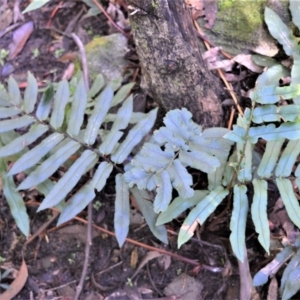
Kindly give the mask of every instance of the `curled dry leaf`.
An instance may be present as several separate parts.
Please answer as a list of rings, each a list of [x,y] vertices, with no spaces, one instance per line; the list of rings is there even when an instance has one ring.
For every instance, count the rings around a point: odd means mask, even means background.
[[[15,31],[13,35],[13,39],[9,46],[9,51],[10,51],[8,59],[11,60],[15,58],[22,50],[28,39],[32,33],[34,28],[34,25],[32,21],[30,21],[21,26]]]
[[[27,266],[23,258],[22,264],[19,271],[17,276],[10,286],[10,289],[6,290],[3,294],[0,295],[0,300],[10,300],[12,299],[21,291],[25,284],[27,280],[28,276],[28,271]]]
[[[194,8],[198,10],[203,10],[203,1],[201,0],[185,0],[185,3],[190,7]]]

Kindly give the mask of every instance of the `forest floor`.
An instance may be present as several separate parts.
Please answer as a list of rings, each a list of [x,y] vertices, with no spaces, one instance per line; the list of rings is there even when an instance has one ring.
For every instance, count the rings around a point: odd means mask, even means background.
[[[115,185],[113,176],[93,203],[93,223],[98,227],[94,229],[88,269],[80,299],[96,300],[105,299],[163,299],[167,300],[192,299],[225,299],[230,300],[239,299],[239,272],[237,262],[230,247],[229,236],[229,225],[230,217],[227,213],[221,220],[215,219],[223,210],[227,203],[222,203],[205,224],[190,241],[178,249],[177,244],[177,235],[184,216],[167,225],[169,241],[169,245],[164,245],[156,239],[148,228],[138,210],[132,206],[132,222],[128,236],[130,240],[120,249],[115,237],[100,228],[113,233]],[[0,39],[1,61],[0,59],[1,83],[5,84],[10,74],[15,78],[22,89],[26,87],[27,72],[34,74],[41,86],[47,81],[57,82],[64,76],[73,75],[69,68],[73,61],[77,48],[74,41],[61,33],[67,30],[76,31],[85,44],[96,36],[108,35],[115,31],[103,14],[84,19],[80,15],[80,21],[71,24],[81,11],[86,12],[86,8],[81,1],[53,1],[43,8],[24,15],[19,14],[26,6],[29,1],[10,1],[1,7],[3,11],[0,31],[8,30]],[[83,211],[77,218],[57,228],[54,220],[45,230],[39,231],[55,213],[50,210],[37,213],[38,206],[43,197],[35,190],[22,193],[30,219],[31,233],[39,232],[38,236],[27,245],[24,256],[29,272],[29,277],[24,287],[15,299],[74,299],[82,271],[85,254],[86,232],[85,223],[87,212]],[[0,199],[0,267],[2,272],[8,268],[19,269],[22,261],[22,248],[26,240],[17,228],[6,201],[1,192]],[[270,258],[266,258],[259,244],[253,227],[249,221],[246,236],[251,273],[255,274]],[[10,27],[14,21],[21,24],[32,21],[32,31],[26,27],[19,38],[13,34],[18,29]],[[269,190],[270,210],[278,198],[277,190]],[[21,41],[16,41],[18,50],[11,48],[13,38]],[[1,282],[10,284],[14,279],[10,276]],[[259,289],[262,300],[266,295],[266,289]],[[22,44],[22,40],[26,34],[30,34],[28,40]],[[20,183],[23,176],[19,176],[14,179]],[[128,47],[134,49],[131,38]],[[7,56],[4,50],[11,49]],[[140,78],[136,75],[137,87]],[[147,245],[153,247],[147,249],[142,245]],[[134,244],[131,240],[144,244]],[[0,295],[4,290],[0,288]]]

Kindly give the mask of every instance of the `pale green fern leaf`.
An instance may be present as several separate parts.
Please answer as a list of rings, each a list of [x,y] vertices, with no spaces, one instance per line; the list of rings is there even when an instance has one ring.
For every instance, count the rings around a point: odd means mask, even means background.
[[[166,210],[171,200],[172,196],[172,186],[170,177],[169,173],[165,170],[161,171],[163,172],[159,172],[154,175],[154,177],[157,189],[156,190],[157,193],[153,205],[155,214]]]
[[[277,64],[269,68],[261,74],[258,78],[256,82],[256,88],[259,89],[265,86],[278,85],[281,78],[286,77],[290,75],[290,73],[289,69],[280,64],[277,63]]]
[[[269,276],[273,277],[283,264],[288,260],[289,260],[294,253],[293,248],[292,246],[286,246],[282,251],[278,253],[275,257],[268,265],[263,268],[257,273],[255,275],[253,279],[253,286],[259,286],[264,284],[267,283]]]
[[[181,197],[188,198],[192,197],[194,195],[194,191],[191,187],[193,183],[193,181],[192,176],[188,173],[187,169],[183,166],[180,160],[176,159],[172,161],[172,163],[168,166],[167,170],[169,173],[172,183],[173,186],[178,192]]]
[[[217,187],[218,186],[222,185],[222,181],[224,174],[226,166],[227,158],[226,159],[222,158],[224,159],[219,158],[220,163],[221,165],[215,169],[215,171],[207,173],[208,184],[208,188],[210,191]],[[228,156],[228,151],[227,154]]]
[[[49,130],[48,126],[40,124],[37,124],[39,125],[33,127],[30,131],[20,136],[13,140],[8,144],[0,148],[0,157],[6,157],[20,152],[27,146],[34,142],[41,136],[46,132]]]
[[[20,90],[16,81],[11,75],[8,80],[8,88],[9,102],[15,106],[18,107],[20,107],[21,101],[21,95]]]
[[[69,89],[69,85],[68,81],[64,80],[60,82],[59,82],[55,96],[54,103],[53,111],[51,115],[50,121],[50,125],[55,129],[57,129],[61,127],[62,126],[65,114],[65,108],[69,100],[70,93]]]
[[[243,143],[245,142],[246,130],[242,127],[237,125],[233,125],[233,130],[225,135],[224,137],[229,140],[238,143]]]
[[[291,83],[294,84],[300,84],[300,57],[299,50],[293,54],[293,65],[291,71]],[[300,105],[300,96],[296,96],[298,97],[294,97],[293,101],[295,104]],[[299,49],[299,45],[298,44],[298,49]]]
[[[6,107],[11,106],[10,102],[10,98],[9,95],[6,90],[0,88],[0,106],[2,107]]]
[[[0,121],[0,133],[9,131],[27,126],[35,122],[34,118],[30,116],[26,115],[16,118],[2,121]]]
[[[296,122],[285,122],[287,123],[283,123],[278,127],[277,127],[273,124],[264,125],[256,127],[251,127],[249,130],[249,138],[251,142],[253,144],[257,143],[258,139],[258,138],[262,138],[266,140],[267,141],[274,141],[281,140],[286,138],[292,140],[296,140],[300,138],[300,123]]]
[[[125,180],[124,176],[121,174],[116,174],[116,198],[115,205],[114,226],[117,240],[120,247],[124,244],[126,238],[129,230],[130,218],[130,214],[129,193],[129,189],[128,185]]]
[[[71,136],[76,136],[79,134],[81,126],[82,126],[84,118],[84,113],[87,103],[87,93],[85,85],[83,78],[81,78],[77,84],[73,99],[72,106],[68,123],[67,133]]]
[[[275,167],[281,151],[282,146],[285,140],[283,138],[282,140],[276,141],[271,141],[267,142],[263,156],[257,170],[257,173],[260,177],[265,178],[270,178]]]
[[[300,22],[299,18],[300,12],[300,4],[298,0],[290,0],[289,3],[290,4],[289,8],[292,16],[292,20],[295,25],[300,29]]]
[[[149,173],[138,167],[134,167],[124,173],[124,176],[129,185],[130,189],[131,188],[135,185],[137,185],[138,189],[143,190],[141,189],[146,189],[150,191],[151,191],[156,187],[154,177],[154,173]],[[152,177],[155,185],[151,188],[149,185],[149,182],[151,179]]]
[[[287,281],[290,274],[290,273],[298,267],[300,266],[300,250],[298,250],[296,254],[291,260],[288,264],[284,271],[281,279],[281,283],[280,288],[281,294],[282,294],[286,286]]]
[[[38,145],[25,154],[15,162],[10,171],[9,170],[9,175],[13,175],[21,172],[25,170],[30,168],[38,163],[51,149],[61,141],[64,139],[64,135],[59,133],[54,133],[45,139]]]
[[[299,228],[300,228],[300,208],[299,203],[294,193],[294,190],[292,184],[290,180],[285,178],[276,178],[276,183],[280,193],[282,199],[288,214],[293,223]]]
[[[267,6],[265,9],[265,13],[264,18],[270,32],[273,37],[282,45],[284,50],[287,55],[292,55],[293,52],[297,45],[295,38],[293,37],[290,29],[285,25],[277,14],[269,8]]]
[[[120,103],[124,101],[124,100],[128,95],[135,84],[136,83],[129,83],[125,85],[124,85],[121,87],[113,98],[111,103],[111,107],[115,106]]]
[[[18,115],[21,111],[21,110],[17,109],[19,108],[13,107],[0,107],[0,118],[6,118]]]
[[[105,84],[105,80],[102,74],[98,74],[95,79],[89,91],[88,92],[88,98],[94,98],[100,91],[104,86]]]
[[[189,152],[182,151],[179,153],[179,157],[180,161],[187,165],[197,169],[206,173],[213,172],[215,169],[221,165],[219,160],[215,157],[204,152],[197,151],[193,151]]]
[[[27,82],[27,86],[25,90],[24,96],[24,100],[23,104],[24,106],[24,110],[28,113],[32,113],[34,109],[36,101],[37,101],[38,89],[38,85],[36,80],[34,76],[29,72],[28,73]]]
[[[131,94],[123,103],[121,107],[119,109],[117,113],[116,118],[113,124],[111,131],[118,130],[126,129],[130,121],[133,109],[133,97]]]
[[[118,142],[124,134],[122,131],[114,130],[113,132],[113,130],[109,132],[109,133],[105,138],[103,142],[100,146],[99,148],[99,152],[104,155],[108,155],[112,153],[115,149],[116,151],[117,144]]]
[[[135,187],[131,189],[130,188],[130,192],[134,197],[135,199],[139,209],[144,217],[146,222],[154,236],[164,243],[168,245],[168,237],[166,228],[162,225],[159,225],[155,224],[155,223],[157,219],[157,215],[154,211],[152,202],[148,200],[152,199],[151,194],[145,190],[141,190],[136,187]]]
[[[270,234],[268,218],[267,213],[267,182],[264,180],[260,180],[254,179],[253,182],[254,192],[253,201],[251,207],[251,212],[252,218],[255,228],[255,230],[258,234],[258,239],[261,245],[263,246],[267,253],[269,253],[270,243]]]
[[[300,140],[295,140],[293,141],[289,141],[282,154],[278,162],[277,167],[275,171],[275,175],[279,177],[285,177],[290,176],[295,163],[300,152]]]
[[[279,115],[277,106],[273,105],[263,105],[265,106],[256,107],[253,112],[253,117],[252,121],[257,124],[260,124],[264,122],[275,122],[280,121],[280,115]]]
[[[42,121],[47,119],[50,113],[51,109],[52,102],[54,98],[54,89],[53,84],[50,84],[46,89],[42,96],[42,97],[38,105],[36,115],[39,120],[43,120]]]
[[[230,231],[231,229],[230,240],[232,249],[237,258],[242,262],[244,261],[245,234],[246,224],[248,209],[247,187],[244,185],[234,185],[234,198],[233,209],[230,224]]]
[[[209,191],[207,190],[195,190],[193,196],[189,198],[182,197],[180,196],[175,198],[169,206],[167,210],[163,212],[160,213],[157,219],[156,224],[157,226],[160,225],[170,222],[191,207],[195,206],[208,195]]]
[[[102,190],[105,185],[107,180],[111,173],[113,169],[113,165],[110,163],[105,162],[101,162],[98,167],[91,181],[91,185],[99,192]]]
[[[65,207],[62,211],[59,217],[57,225],[59,225],[72,219],[79,213],[94,199],[96,195],[94,191],[94,187],[90,184],[86,184],[77,192],[75,194],[67,203]]]
[[[299,121],[300,111],[300,107],[299,105],[295,105],[289,104],[291,105],[282,106],[278,107],[278,113],[283,120],[284,122],[291,121],[289,122],[294,122]],[[294,97],[294,101],[295,103],[295,99]]]
[[[44,181],[50,177],[64,162],[80,148],[80,144],[76,142],[71,140],[48,158],[39,166],[32,172],[27,177],[18,187],[18,190],[28,189]]]
[[[94,109],[90,117],[89,118],[87,126],[84,137],[84,142],[89,145],[90,145],[94,144],[100,127],[103,122],[106,115],[110,107],[113,96],[113,92],[112,88],[108,85],[101,93],[97,98],[96,101]]]
[[[68,193],[72,190],[81,178],[83,174],[84,174],[97,163],[97,155],[89,150],[85,150],[82,154],[72,165],[69,169],[64,175],[57,183],[41,204],[39,208],[39,211],[47,208],[52,207],[59,203],[62,199],[66,197]]]
[[[16,187],[12,176],[8,176],[7,174],[3,173],[1,175],[3,183],[3,193],[9,205],[11,213],[18,227],[25,236],[28,237],[30,232],[29,225],[29,218],[27,214],[26,207],[23,199],[20,195],[16,190]]]
[[[157,144],[161,145],[165,145],[165,148],[173,151],[184,150],[188,150],[188,144],[187,146],[185,139],[180,136],[174,135],[174,134],[170,129],[165,127],[161,127],[160,129],[155,131],[153,137]]]
[[[186,219],[181,227],[178,237],[178,247],[187,242],[193,235],[195,230],[198,223],[203,224],[207,218],[216,208],[228,194],[230,192],[221,186],[219,186],[212,191],[197,204],[195,208],[193,208]]]
[[[128,156],[136,145],[142,141],[146,134],[150,131],[153,126],[156,119],[157,112],[157,108],[148,113],[144,118],[131,129],[125,139],[119,146],[116,151],[111,156],[112,161],[119,164],[123,162]]]
[[[285,287],[283,292],[282,299],[285,300],[291,299],[299,290],[300,288],[300,266],[298,266],[291,272],[290,273],[288,276]]]
[[[252,162],[253,150],[253,146],[248,140],[245,145],[238,143],[237,146],[237,152],[239,161],[241,159],[239,171],[238,169],[238,180],[241,182],[246,182],[252,180]],[[241,157],[240,156],[241,152],[243,156]]]

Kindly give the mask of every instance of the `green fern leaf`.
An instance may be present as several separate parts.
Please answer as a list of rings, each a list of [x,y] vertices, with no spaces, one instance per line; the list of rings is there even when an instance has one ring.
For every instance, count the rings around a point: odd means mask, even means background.
[[[293,55],[293,63],[291,71],[291,83],[294,84],[300,84],[300,58],[299,49],[298,52],[295,52]],[[300,96],[296,96],[298,97],[294,97],[293,102],[298,105],[300,105]],[[299,44],[298,47],[299,48]]]
[[[212,215],[211,214],[227,195],[228,195],[229,191],[221,186],[219,186],[212,191],[197,204],[195,208],[193,208],[186,219],[181,227],[178,237],[178,248],[180,248],[182,244],[186,243],[193,235],[196,228],[197,223],[202,224],[204,223],[208,216]]]
[[[99,148],[99,152],[103,155],[108,155],[112,153],[112,152],[116,150],[117,144],[118,142],[124,134],[123,132],[116,130],[111,130],[102,143]]]
[[[18,115],[21,111],[22,110],[20,110],[15,107],[0,107],[0,118],[6,118]]]
[[[237,164],[237,151],[235,150],[229,158],[227,163],[226,164],[223,176],[223,178],[222,182],[223,186],[226,186],[231,182],[236,171],[235,168]]]
[[[275,124],[272,124],[255,127],[251,127],[249,130],[249,139],[253,144],[257,143],[258,139],[258,138],[262,138],[268,141],[276,141],[281,140],[286,138],[292,140],[296,140],[300,138],[300,123],[296,122],[288,122],[280,125],[280,126],[276,128]]]
[[[133,83],[129,83],[121,87],[113,98],[112,102],[111,103],[111,107],[115,106],[120,103],[124,101],[124,100],[130,92],[134,85],[135,85],[134,81]]]
[[[299,228],[300,228],[300,209],[298,201],[294,193],[293,187],[291,182],[289,179],[281,178],[276,178],[276,183],[280,193],[282,199],[288,214],[293,223]]]
[[[145,190],[141,190],[135,187],[131,189],[130,190],[135,199],[139,209],[144,217],[146,222],[154,236],[161,241],[166,244],[168,244],[168,237],[166,228],[162,225],[157,226],[155,223],[157,218],[157,214],[155,213],[153,209],[153,205],[151,201],[148,200],[152,198],[150,193]]]
[[[45,139],[38,145],[25,154],[19,159],[14,164],[9,172],[9,175],[14,175],[23,171],[30,168],[38,163],[51,149],[61,141],[63,140],[64,136],[63,134],[58,133],[54,133]]]
[[[290,273],[298,267],[300,266],[300,250],[298,250],[296,254],[291,260],[288,264],[283,273],[281,280],[281,284],[280,288],[281,294],[282,294],[286,286],[287,281],[290,274]]]
[[[281,78],[286,77],[290,75],[290,73],[289,69],[276,62],[276,65],[273,66],[269,68],[261,74],[258,78],[256,82],[256,88],[259,89],[264,87],[265,86],[278,85]]]
[[[289,104],[291,105],[281,106],[278,108],[278,112],[280,116],[284,121],[285,122],[289,121],[291,122],[295,122],[299,121],[300,110],[300,106],[299,105],[295,105]],[[295,99],[294,97],[294,101],[295,103]]]
[[[124,175],[125,179],[131,189],[134,185],[137,185],[138,189],[142,190],[143,189],[148,189],[149,191],[153,190],[147,188],[147,184],[150,177],[154,176],[154,174],[145,172],[144,170],[138,167],[137,168],[133,167],[129,169],[131,170],[126,170],[125,174]]]
[[[180,196],[184,198],[189,198],[193,196],[194,194],[194,190],[190,187],[193,183],[193,181],[192,177],[188,172],[186,169],[178,159],[176,159],[168,166],[167,170],[169,173],[172,183],[173,187],[177,190]]]
[[[126,129],[129,123],[133,110],[133,97],[131,94],[123,103],[121,107],[121,109],[120,107],[116,116],[116,120],[114,122],[112,127],[112,131]]]
[[[80,144],[76,142],[71,140],[52,155],[47,159],[38,167],[18,186],[18,190],[23,190],[28,189],[44,181],[50,177],[64,162],[80,148]]]
[[[269,275],[270,277],[274,276],[283,264],[294,254],[292,246],[286,246],[281,252],[277,254],[273,260],[266,266],[263,268],[257,273],[255,275],[253,279],[253,286],[259,286],[264,284],[267,283]]]
[[[252,121],[257,124],[260,124],[264,122],[275,122],[280,121],[280,116],[277,111],[277,106],[273,105],[263,105],[265,106],[256,107],[253,112],[253,117]]]
[[[94,109],[90,117],[89,118],[86,130],[84,137],[84,141],[87,145],[91,145],[95,143],[96,138],[98,134],[98,131],[110,107],[113,96],[113,92],[112,88],[108,85],[101,93],[97,98],[96,101]]]
[[[195,151],[189,152],[181,151],[179,154],[179,158],[181,162],[189,166],[197,169],[206,173],[213,172],[215,169],[221,165],[219,160],[215,157],[204,152],[197,151],[193,150]]]
[[[38,105],[36,115],[39,120],[46,120],[48,117],[50,113],[52,102],[54,98],[54,89],[53,84],[50,84],[46,89]]]
[[[293,141],[289,141],[282,154],[278,162],[277,167],[275,171],[275,175],[279,177],[285,177],[290,176],[291,173],[298,156],[300,152],[300,140],[297,140]]]
[[[279,141],[271,141],[267,142],[264,154],[258,167],[257,172],[258,175],[263,178],[270,178],[275,167],[279,156],[280,155],[282,146],[285,140],[283,139]]]
[[[62,126],[65,114],[65,108],[69,100],[70,93],[69,89],[69,85],[68,81],[64,80],[60,82],[59,82],[55,96],[54,102],[54,106],[53,111],[51,115],[50,124],[53,128],[57,129],[61,127]]]
[[[195,189],[194,194],[191,198],[185,198],[180,196],[175,198],[170,205],[169,205],[167,210],[159,214],[156,223],[157,226],[160,225],[170,222],[192,206],[195,206],[201,201],[208,195],[209,191],[205,190],[196,190]]]
[[[24,201],[20,195],[16,190],[15,184],[12,176],[8,176],[7,174],[3,173],[0,175],[2,176],[3,186],[3,193],[9,205],[11,213],[18,227],[25,236],[28,237],[30,232],[29,219],[24,202]]]
[[[258,239],[260,243],[264,248],[269,255],[270,241],[270,235],[269,224],[267,214],[267,183],[265,180],[261,180],[253,179],[254,192],[253,201],[251,208],[252,219],[255,227],[255,229],[258,234]]]
[[[231,141],[238,143],[243,143],[245,142],[246,130],[242,127],[237,125],[233,125],[233,130],[230,132],[226,134],[225,134],[224,138],[225,138]]]
[[[92,179],[91,184],[99,193],[102,190],[105,185],[107,180],[111,173],[113,169],[113,165],[111,163],[104,162],[100,163]]]
[[[27,126],[35,122],[34,118],[30,116],[25,115],[18,118],[1,121],[0,122],[0,133],[9,131]]]
[[[171,200],[172,196],[172,188],[171,181],[169,173],[165,170],[162,170],[164,171],[155,174],[154,177],[157,189],[156,190],[157,193],[155,198],[153,208],[154,206],[154,212],[157,213],[161,212],[166,210]]]
[[[20,90],[16,81],[11,75],[8,80],[8,88],[9,100],[14,106],[19,107],[20,107],[21,103],[21,95]]]
[[[234,198],[233,209],[230,224],[230,228],[231,232],[230,239],[232,249],[237,258],[242,262],[244,261],[245,235],[246,224],[248,209],[248,199],[246,194],[247,192],[247,187],[244,185],[234,185]]]
[[[296,47],[297,43],[295,38],[293,37],[289,28],[285,25],[277,14],[273,11],[267,7],[265,9],[265,15],[264,17],[271,35],[282,45],[285,52],[288,56],[292,55],[293,52]]]
[[[84,114],[87,103],[87,93],[83,78],[81,78],[78,83],[76,87],[76,89],[73,100],[72,106],[68,123],[67,133],[71,136],[77,136],[79,133],[81,125],[82,126],[84,118]]]
[[[225,159],[223,159],[219,158],[221,164],[222,165],[214,170],[216,171],[210,172],[207,174],[208,184],[208,190],[212,191],[212,190],[218,186],[222,185],[222,181],[223,177],[225,171],[227,158]]]
[[[27,146],[34,142],[41,136],[46,132],[49,130],[48,126],[40,124],[38,124],[38,125],[34,127],[27,133],[23,135],[18,137],[8,144],[0,148],[0,157],[6,157],[20,152]]]
[[[300,31],[300,22],[299,18],[300,12],[300,4],[298,0],[290,0],[289,3],[290,4],[289,8],[292,16],[292,20],[293,22],[298,28]]]
[[[157,144],[161,145],[159,146],[165,145],[165,148],[173,151],[177,151],[181,150],[186,151],[189,149],[189,146],[187,145],[185,139],[180,136],[174,135],[174,134],[170,129],[165,127],[161,127],[160,129],[155,131],[153,137]]]
[[[81,178],[84,173],[85,173],[95,165],[97,161],[97,155],[89,150],[85,150],[82,154],[73,164],[60,180],[56,184],[44,200],[40,206],[38,211],[40,211],[50,207],[52,207],[59,203],[75,186]]]
[[[1,107],[6,107],[11,106],[10,99],[10,97],[6,90],[0,88],[0,107],[3,106]]]
[[[299,266],[295,268],[288,276],[285,287],[283,292],[282,299],[282,300],[286,300],[291,299],[292,295],[293,296],[299,291],[300,287],[300,266]]]
[[[24,108],[25,112],[29,113],[33,112],[35,104],[37,100],[38,90],[38,85],[36,80],[34,76],[29,72],[28,73],[27,82],[27,86],[25,90],[24,97]]]
[[[127,184],[123,175],[118,173],[116,176],[116,198],[115,205],[114,226],[116,237],[120,248],[124,243],[126,238],[129,230],[130,218],[129,192],[129,188]]]
[[[157,108],[149,112],[145,117],[145,118],[135,125],[129,132],[125,139],[119,146],[116,151],[111,156],[111,160],[116,163],[119,164],[124,162],[127,158],[133,149],[144,137],[151,129],[153,126],[156,119],[157,112]]]
[[[95,194],[93,186],[89,184],[86,184],[70,199],[61,213],[59,218],[58,221],[57,226],[68,221],[72,219],[79,213],[95,198],[96,194]]]
[[[94,98],[100,91],[104,86],[105,84],[105,80],[102,74],[98,74],[95,79],[90,90],[88,92],[88,98]]]

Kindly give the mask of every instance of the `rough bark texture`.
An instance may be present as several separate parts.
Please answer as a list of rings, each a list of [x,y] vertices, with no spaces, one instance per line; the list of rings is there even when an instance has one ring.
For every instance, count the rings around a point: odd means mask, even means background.
[[[153,97],[166,110],[185,107],[192,112],[194,120],[205,127],[219,126],[222,122],[223,113],[220,101],[217,97],[215,93],[216,82],[212,83],[210,81],[211,77],[203,62],[201,54],[198,48],[198,39],[196,35],[189,9],[185,7],[184,1],[172,0],[129,0],[127,1],[131,8],[131,12],[135,11],[137,12],[130,17],[133,35],[136,43],[137,51],[139,56],[142,73],[142,86],[143,90]]]

